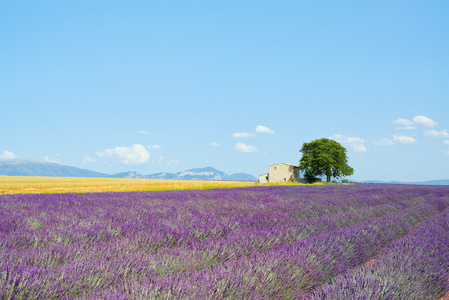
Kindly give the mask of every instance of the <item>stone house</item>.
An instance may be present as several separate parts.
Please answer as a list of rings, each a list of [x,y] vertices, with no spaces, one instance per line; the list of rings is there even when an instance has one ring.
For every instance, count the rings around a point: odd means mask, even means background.
[[[269,171],[268,173],[263,174],[259,176],[259,183],[274,183],[294,181],[297,182],[306,183],[305,179],[300,178],[299,166],[281,162],[268,167]]]

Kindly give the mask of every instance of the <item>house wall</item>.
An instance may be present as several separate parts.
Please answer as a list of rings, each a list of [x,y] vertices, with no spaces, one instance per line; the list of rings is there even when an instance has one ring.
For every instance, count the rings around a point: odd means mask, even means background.
[[[260,175],[259,176],[259,182],[262,183],[268,183],[268,179],[269,175],[268,173]]]
[[[282,164],[277,164],[268,167],[269,169],[269,182],[273,183],[280,182],[297,181],[302,182],[299,177],[299,168],[292,165]]]

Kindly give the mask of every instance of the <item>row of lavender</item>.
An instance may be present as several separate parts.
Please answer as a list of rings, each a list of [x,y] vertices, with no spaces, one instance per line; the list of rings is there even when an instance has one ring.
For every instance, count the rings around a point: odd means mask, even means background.
[[[170,274],[166,276],[156,276],[147,281],[145,277],[129,283],[124,294],[122,289],[108,289],[108,293],[118,298],[127,296],[137,290],[144,290],[143,298],[160,298],[215,299],[230,298],[234,299],[269,298],[296,299],[304,296],[309,292],[318,287],[329,278],[346,272],[351,268],[361,264],[378,253],[385,245],[407,233],[427,218],[436,214],[449,205],[449,199],[435,199],[409,209],[342,229],[311,236],[299,242],[294,242],[287,246],[281,247],[264,252],[256,252],[225,263],[212,269],[208,269],[197,272]]]
[[[371,185],[351,186],[265,187],[222,190],[142,193],[27,195],[0,196],[0,260],[3,264],[0,280],[2,299],[15,299],[108,298],[112,299],[185,298],[295,298],[310,293],[324,283],[375,256],[388,244],[405,235],[428,218],[444,210],[449,203],[448,188]]]
[[[323,286],[307,298],[312,299],[354,300],[361,299],[414,299],[419,300],[438,299],[444,295],[449,289],[449,208],[445,211],[431,218],[422,224],[415,230],[387,246],[373,262],[359,269],[337,276],[331,283]]]

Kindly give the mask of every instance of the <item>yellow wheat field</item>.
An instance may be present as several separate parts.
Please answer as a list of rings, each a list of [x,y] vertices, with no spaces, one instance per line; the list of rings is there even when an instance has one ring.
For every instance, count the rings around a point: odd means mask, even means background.
[[[142,191],[182,190],[193,189],[228,188],[237,187],[242,187],[258,185],[258,182],[242,181],[215,181],[193,180],[174,180],[152,179],[137,179],[93,178],[65,177],[45,177],[23,176],[0,176],[0,194],[35,193],[71,193],[100,192]]]

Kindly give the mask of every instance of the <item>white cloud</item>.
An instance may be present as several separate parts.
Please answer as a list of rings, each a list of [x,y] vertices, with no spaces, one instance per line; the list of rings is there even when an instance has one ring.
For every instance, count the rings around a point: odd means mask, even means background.
[[[387,138],[383,138],[382,140],[376,141],[373,142],[374,145],[383,146],[393,146],[394,144],[392,140]]]
[[[91,158],[86,154],[84,154],[83,164],[88,163],[95,162],[95,160]]]
[[[443,144],[448,145],[449,145],[449,140],[445,140],[444,139]]]
[[[425,116],[420,115],[422,116],[414,116],[413,121],[406,119],[400,118],[392,122],[395,124],[401,125],[402,126],[395,128],[398,129],[416,129],[416,126],[431,127],[432,127],[438,124],[438,123]]]
[[[261,125],[257,125],[256,129],[255,130],[256,132],[269,134],[273,134],[276,132],[272,130],[267,127]]]
[[[449,156],[449,150],[442,150],[442,151],[444,154]]]
[[[0,159],[15,159],[16,157],[14,153],[10,151],[4,151],[2,155],[2,153],[0,153]]]
[[[413,137],[409,137],[404,135],[394,135],[392,140],[401,143],[408,144],[412,144],[417,142]]]
[[[432,137],[449,137],[449,132],[448,134],[447,129],[444,129],[444,130],[437,132],[439,131],[432,130],[428,130],[424,132],[424,135]]]
[[[360,145],[351,145],[351,146],[355,152],[360,153],[367,152],[367,151],[366,147],[362,144],[358,144]]]
[[[257,152],[258,150],[257,148],[251,145],[247,145],[242,143],[236,143],[234,147],[234,149],[240,152],[246,153],[250,153]]]
[[[208,145],[215,147],[220,146],[220,144],[216,142],[213,142]]]
[[[241,133],[236,133],[232,134],[232,137],[237,138],[247,138],[255,136],[256,135],[252,133],[248,133],[245,132]]]
[[[432,127],[438,124],[439,123],[435,122],[429,118],[425,116],[416,116],[413,118],[413,122],[414,120],[415,124],[420,125],[426,127]]]
[[[166,164],[169,165],[178,165],[179,163],[179,161],[177,160],[171,160]]]
[[[160,154],[158,161],[159,163],[163,161],[162,160],[165,158],[161,155]]]
[[[162,148],[158,145],[150,145],[146,147],[148,148],[146,149],[152,150],[150,149],[155,149],[159,150]]]
[[[142,164],[146,162],[150,159],[150,154],[145,148],[145,147],[139,144],[135,144],[131,147],[122,147],[118,146],[112,149],[105,149],[107,150],[97,152],[98,157],[105,157],[117,159],[122,163],[128,165],[133,165]]]
[[[141,130],[140,132],[139,130],[139,134],[148,135],[151,133]]]
[[[348,137],[338,134],[336,134],[333,136],[329,138],[332,139],[340,143],[349,145],[352,149],[354,152],[359,153],[367,152],[367,150],[364,144],[365,142],[366,141],[362,138],[354,137]]]
[[[414,124],[414,122],[413,121],[401,118],[400,118],[392,122],[395,124],[402,125],[402,127],[398,127],[395,129],[413,129],[417,128],[413,126]]]

